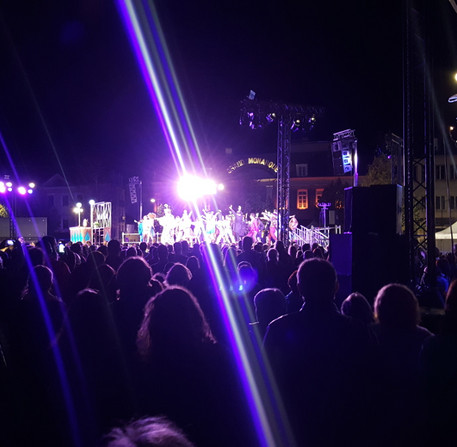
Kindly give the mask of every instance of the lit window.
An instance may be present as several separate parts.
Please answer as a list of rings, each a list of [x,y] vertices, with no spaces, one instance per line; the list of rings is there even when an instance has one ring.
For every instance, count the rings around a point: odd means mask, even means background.
[[[297,192],[297,209],[307,209],[308,207],[308,190],[306,189],[299,189]]]
[[[315,205],[317,208],[321,200],[324,190],[323,188],[318,188],[320,189],[316,189],[315,200]]]

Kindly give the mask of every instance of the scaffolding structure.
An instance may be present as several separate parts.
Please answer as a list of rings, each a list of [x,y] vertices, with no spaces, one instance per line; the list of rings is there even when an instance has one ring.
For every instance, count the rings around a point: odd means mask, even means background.
[[[289,212],[290,178],[291,140],[291,132],[301,129],[307,131],[313,128],[317,121],[318,116],[322,114],[323,110],[321,107],[289,104],[281,103],[270,101],[260,101],[255,99],[255,93],[251,91],[250,96],[241,102],[241,106],[240,125],[247,125],[252,129],[261,128],[276,121],[278,126],[277,145],[277,163],[278,167],[277,178],[278,235],[278,240],[282,241],[286,247],[289,243]]]

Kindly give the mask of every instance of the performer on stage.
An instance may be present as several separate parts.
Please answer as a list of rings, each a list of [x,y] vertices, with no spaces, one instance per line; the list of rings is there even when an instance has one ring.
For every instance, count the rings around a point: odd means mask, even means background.
[[[159,222],[163,228],[162,232],[161,241],[162,244],[168,244],[170,245],[174,243],[174,234],[175,220],[170,207],[168,205],[164,205],[164,216],[158,218]]]
[[[151,212],[147,215],[148,221],[149,231],[147,235],[148,239],[146,242],[153,244],[156,240],[155,222],[156,218],[156,214]]]
[[[235,243],[235,239],[233,233],[231,225],[232,224],[231,220],[230,215],[223,216],[219,211],[218,215],[218,219],[216,224],[217,232],[216,242],[217,244],[226,242],[230,244]]]
[[[152,224],[152,223],[149,219],[148,215],[144,215],[146,216],[143,216],[142,229],[141,241],[142,242],[150,243],[149,242],[150,228]]]
[[[277,241],[277,237],[278,217],[278,212],[276,209],[272,212],[274,213],[269,213],[270,223],[269,240],[270,244],[271,244]]]
[[[249,229],[248,236],[252,237],[252,238],[255,243],[258,239],[260,229],[259,220],[256,216],[255,213],[250,213]]]
[[[191,221],[192,210],[189,214],[186,208],[183,212],[181,219],[180,226],[180,233],[182,233],[182,239],[187,240],[187,242],[191,242],[192,240],[192,219]]]
[[[138,231],[140,242],[143,242],[143,224],[144,218],[137,221],[135,220],[138,226]]]
[[[289,226],[290,233],[289,240],[292,241],[296,241],[297,237],[297,235],[296,231],[299,225],[299,223],[294,214],[291,217],[290,215]]]
[[[205,231],[206,235],[205,239],[211,242],[214,242],[216,237],[216,216],[213,211],[209,210],[210,211],[203,209],[203,214],[202,216],[204,220],[205,224]]]
[[[232,206],[229,207],[231,213],[234,215],[233,230],[234,236],[237,243],[241,238],[245,236],[246,232],[245,231],[245,227],[244,216],[242,212],[242,207],[240,206],[239,205],[236,212],[234,212]]]

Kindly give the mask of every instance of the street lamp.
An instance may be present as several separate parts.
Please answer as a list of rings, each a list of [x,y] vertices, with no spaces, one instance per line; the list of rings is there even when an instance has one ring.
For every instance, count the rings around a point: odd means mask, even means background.
[[[73,212],[77,214],[78,216],[78,227],[80,227],[81,218],[81,214],[83,211],[82,205],[79,201],[73,209]]]
[[[96,200],[91,199],[90,201],[89,199],[90,211],[90,230],[91,244],[95,243],[94,242],[93,227],[94,207],[96,202],[94,201]]]

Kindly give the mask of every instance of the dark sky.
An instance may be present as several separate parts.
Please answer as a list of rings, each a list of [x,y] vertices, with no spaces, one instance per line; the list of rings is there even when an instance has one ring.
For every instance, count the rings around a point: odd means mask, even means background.
[[[276,150],[275,129],[254,131],[239,127],[239,102],[253,89],[259,99],[325,106],[326,112],[310,138],[331,140],[333,131],[355,128],[362,158],[367,162],[375,151],[378,136],[389,130],[402,135],[402,45],[400,0],[319,1],[256,1],[157,0],[156,6],[201,149],[215,158],[230,146],[236,154]],[[82,181],[93,178],[94,173],[116,169],[129,176],[171,164],[168,151],[117,9],[114,2],[99,0],[24,2],[4,0],[0,7],[0,130],[20,175],[41,181],[59,170],[58,157],[66,174]],[[439,103],[457,91],[457,84],[452,86],[449,73],[457,69],[456,35],[457,17],[447,0],[436,0],[433,15],[434,65]],[[9,166],[2,155],[0,171],[9,172]],[[443,106],[446,113],[453,113],[449,106]]]

